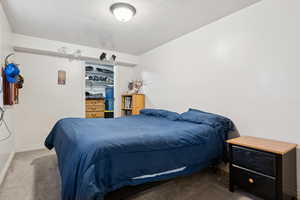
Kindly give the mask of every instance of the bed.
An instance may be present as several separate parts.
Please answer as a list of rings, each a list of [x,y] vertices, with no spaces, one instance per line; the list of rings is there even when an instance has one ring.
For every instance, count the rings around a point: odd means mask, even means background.
[[[179,176],[188,175],[214,164],[224,159],[225,145],[225,141],[228,133],[233,127],[232,122],[228,119],[221,116],[190,109],[189,111],[180,115],[169,111],[149,109],[144,109],[140,115],[134,116],[111,119],[92,119],[70,118],[59,120],[55,125],[46,139],[45,144],[48,149],[55,148],[58,159],[58,165],[61,177],[62,187],[62,200],[102,200],[107,193],[129,185],[137,185],[145,183],[164,180]]]

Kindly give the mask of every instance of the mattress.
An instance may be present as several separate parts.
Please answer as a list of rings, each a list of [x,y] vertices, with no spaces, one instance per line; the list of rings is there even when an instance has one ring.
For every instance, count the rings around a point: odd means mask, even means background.
[[[228,127],[214,127],[204,124],[200,124],[182,121],[173,121],[165,118],[145,115],[134,116],[112,119],[91,119],[69,118],[58,121],[46,139],[45,144],[49,149],[55,148],[58,159],[59,169],[62,181],[62,200],[88,200],[103,199],[107,193],[128,185],[135,185],[147,182],[158,181],[190,174],[209,166],[223,158],[225,141],[227,137]]]

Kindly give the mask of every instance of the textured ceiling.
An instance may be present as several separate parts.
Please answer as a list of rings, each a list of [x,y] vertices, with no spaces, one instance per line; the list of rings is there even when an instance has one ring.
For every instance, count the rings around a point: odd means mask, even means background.
[[[119,1],[113,0],[3,0],[1,1],[8,16],[14,32],[21,34],[48,39],[112,50],[138,55],[146,52],[164,43],[197,29],[218,19],[248,6],[260,0],[258,0],[172,0],[127,0],[121,2],[127,2],[135,6],[137,10],[136,16],[129,23],[122,23],[117,21],[109,11],[110,5]]]

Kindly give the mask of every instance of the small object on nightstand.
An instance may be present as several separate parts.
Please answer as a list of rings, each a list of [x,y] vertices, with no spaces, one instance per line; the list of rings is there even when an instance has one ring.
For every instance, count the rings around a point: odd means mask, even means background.
[[[229,189],[232,193],[234,190],[234,186],[238,186],[249,192],[257,195],[265,199],[275,200],[296,199],[297,193],[297,183],[296,160],[296,149],[297,145],[289,143],[247,136],[237,138],[226,141],[229,145],[230,173],[230,182]]]

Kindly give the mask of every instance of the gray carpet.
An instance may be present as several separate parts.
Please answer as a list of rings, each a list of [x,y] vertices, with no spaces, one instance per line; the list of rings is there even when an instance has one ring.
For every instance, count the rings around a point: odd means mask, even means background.
[[[0,200],[60,200],[60,180],[57,165],[56,156],[48,151],[44,150],[16,154],[4,183],[0,189]],[[240,200],[259,199],[241,192],[230,193],[218,176],[213,173],[209,170],[204,170],[203,172],[195,174],[191,176],[178,178],[172,180],[150,188],[131,197],[130,200],[210,200]],[[105,200],[115,200],[118,192],[115,192],[108,196]]]

